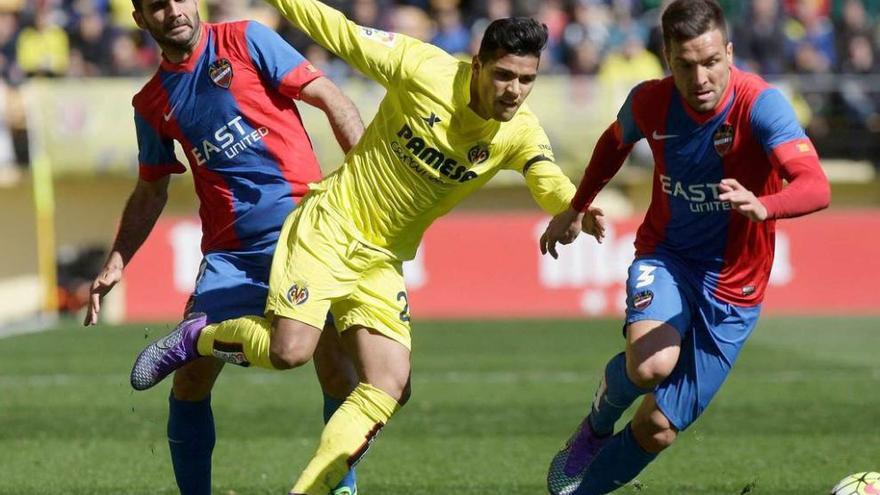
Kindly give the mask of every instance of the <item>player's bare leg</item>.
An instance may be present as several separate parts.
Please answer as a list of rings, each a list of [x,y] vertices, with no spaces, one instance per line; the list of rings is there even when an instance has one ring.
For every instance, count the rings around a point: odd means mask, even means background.
[[[328,423],[323,432],[317,451],[290,493],[306,495],[325,495],[344,475],[346,471],[360,460],[376,436],[389,419],[410,397],[410,351],[403,345],[371,329],[364,327],[353,327],[342,333],[343,348],[353,357],[361,381]]]
[[[334,325],[327,324],[324,328],[313,357],[315,370],[324,393],[339,400],[344,400],[359,382],[359,377],[352,358],[343,348],[342,339]]]
[[[321,329],[299,321],[285,318],[275,318],[269,344],[269,356],[272,368],[281,370],[298,367],[309,362],[313,356],[321,335]]]
[[[597,390],[591,410],[552,461],[548,472],[547,485],[551,495],[567,495],[575,492],[587,475],[589,466],[612,439],[614,424],[628,407],[640,396],[649,392],[672,372],[680,355],[681,337],[675,328],[663,322],[652,320],[641,320],[627,326],[626,351],[613,357],[606,366],[603,378]]]
[[[647,394],[643,399],[631,423],[632,434],[641,448],[650,454],[657,454],[671,446],[677,437],[677,431],[669,420],[657,406],[654,394]]]
[[[331,417],[357,385],[359,380],[352,358],[344,351],[340,335],[334,325],[326,324],[322,333],[313,360],[316,372],[323,392],[324,404],[323,412],[325,424]],[[335,495],[349,495],[357,493],[355,469],[351,469],[331,493]]]

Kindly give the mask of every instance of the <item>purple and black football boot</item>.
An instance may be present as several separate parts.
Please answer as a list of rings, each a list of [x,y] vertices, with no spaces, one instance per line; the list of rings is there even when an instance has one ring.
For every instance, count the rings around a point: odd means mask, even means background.
[[[552,495],[572,495],[582,483],[587,468],[605,444],[611,439],[611,435],[600,437],[594,433],[587,416],[580,425],[553,459],[548,472],[547,481],[548,492]]]
[[[197,342],[201,331],[206,325],[207,316],[203,313],[192,313],[179,323],[175,329],[165,336],[149,344],[137,357],[130,374],[130,383],[135,390],[146,390],[157,384],[174,371],[199,357],[197,350]]]

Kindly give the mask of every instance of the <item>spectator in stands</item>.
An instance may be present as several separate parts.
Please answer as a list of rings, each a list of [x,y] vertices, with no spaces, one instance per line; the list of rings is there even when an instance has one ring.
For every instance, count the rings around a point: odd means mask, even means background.
[[[618,107],[636,84],[644,80],[661,79],[664,74],[663,68],[658,58],[646,49],[644,40],[638,33],[632,32],[620,46],[610,52],[602,63],[598,75],[600,84],[611,94],[619,93],[621,97],[617,100],[613,106]]]
[[[733,41],[735,46],[735,54],[739,64],[744,66],[747,70],[765,75],[781,74],[787,69],[786,54],[786,37],[784,31],[783,13],[778,0],[751,0],[749,8],[734,29]]]
[[[580,43],[574,46],[568,46],[565,60],[568,66],[571,75],[594,75],[598,73],[602,63],[602,55],[599,46],[589,38],[583,38]]]
[[[111,63],[108,75],[120,77],[131,77],[142,76],[149,73],[149,69],[142,64],[138,52],[138,48],[134,40],[134,34],[125,33],[115,36],[112,40],[110,45],[111,57]]]
[[[17,36],[19,31],[18,17],[16,13],[12,11],[4,11],[0,13],[0,77],[11,84],[16,85],[22,81],[24,76],[17,64],[16,49]]]
[[[533,15],[538,21],[544,23],[548,29],[548,40],[542,56],[539,71],[544,72],[548,72],[555,71],[563,63],[564,53],[564,46],[562,42],[564,32],[569,21],[569,16],[563,4],[562,0],[545,0],[540,2],[537,14]]]
[[[861,3],[866,13],[871,19],[876,20],[879,15],[880,17],[880,0],[862,0]],[[831,11],[831,17],[837,22],[843,15],[846,3],[850,0],[832,0]]]
[[[880,132],[880,88],[874,87],[871,83],[872,79],[867,79],[863,77],[847,77],[842,80],[839,85],[840,96],[844,104],[849,122],[857,127],[873,133]],[[843,74],[855,76],[875,76],[880,72],[876,55],[876,47],[872,39],[868,35],[854,35],[848,39],[848,51],[841,68]]]
[[[641,44],[643,46],[648,37],[648,30],[646,26],[634,17],[632,4],[628,1],[613,1],[612,16],[613,21],[610,26],[609,35],[606,48],[609,53],[621,49],[635,38],[643,40]]]
[[[70,58],[69,41],[68,36],[64,29],[55,22],[51,8],[47,3],[37,9],[34,16],[33,25],[24,28],[19,35],[16,49],[18,65],[27,76],[45,76],[49,77],[66,75]]]
[[[787,51],[796,71],[803,72],[805,68],[804,64],[809,57],[807,71],[821,70],[826,71],[833,67],[836,59],[833,26],[824,11],[822,0],[796,0],[794,16],[788,19],[785,25],[785,32],[788,42],[788,47]]]
[[[841,7],[841,14],[834,23],[834,28],[836,44],[836,53],[840,68],[847,64],[847,59],[851,54],[851,39],[865,37],[872,38],[874,33],[874,26],[872,21],[866,11],[862,0],[845,0]]]
[[[470,38],[470,31],[464,26],[461,15],[460,7],[456,0],[438,0],[433,2],[434,18],[437,24],[437,29],[430,42],[451,54],[465,56],[469,56]]]
[[[576,0],[572,9],[572,21],[564,30],[562,40],[562,61],[568,65],[573,74],[590,75],[597,73],[602,56],[610,34],[610,11],[607,6],[594,0]]]
[[[83,73],[76,75],[97,76],[104,74],[110,74],[113,63],[112,50],[113,40],[119,34],[109,26],[101,12],[93,7],[81,14],[75,23],[70,36],[70,43],[72,56],[81,58],[83,66]]]
[[[389,19],[390,23],[389,30],[393,32],[403,34],[422,41],[428,41],[433,38],[434,34],[432,23],[425,10],[415,6],[409,5],[399,5],[392,8]]]

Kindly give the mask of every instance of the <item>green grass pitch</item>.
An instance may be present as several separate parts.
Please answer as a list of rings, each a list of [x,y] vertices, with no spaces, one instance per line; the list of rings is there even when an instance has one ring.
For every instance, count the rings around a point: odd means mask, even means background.
[[[361,495],[539,495],[545,493],[544,479],[548,462],[585,413],[602,366],[623,344],[617,320],[591,321],[416,322],[412,400],[387,427],[359,467]],[[638,478],[638,483],[618,492],[650,495],[707,494],[821,495],[847,474],[880,468],[880,320],[867,318],[808,319],[763,318],[724,388],[702,418]],[[52,331],[0,339],[0,495],[76,494],[174,494],[175,490],[164,436],[168,382],[146,392],[132,393],[128,384],[129,366],[146,339],[163,335],[169,325],[81,328],[71,322]],[[212,396],[219,439],[214,454],[214,493],[219,495],[284,494],[314,448],[321,426],[321,396],[311,367],[282,373],[229,367],[224,371]]]

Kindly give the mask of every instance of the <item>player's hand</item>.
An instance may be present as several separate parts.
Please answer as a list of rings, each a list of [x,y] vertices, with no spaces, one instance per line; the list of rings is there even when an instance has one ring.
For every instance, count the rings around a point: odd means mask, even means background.
[[[605,236],[606,227],[607,223],[605,219],[603,210],[600,208],[590,206],[583,218],[581,223],[582,231],[594,237],[601,244]]]
[[[719,197],[720,200],[729,202],[736,211],[753,221],[757,222],[761,222],[767,219],[768,214],[766,208],[754,194],[739,183],[736,179],[730,178],[725,178],[720,181],[719,189],[722,193]]]
[[[120,253],[113,251],[104,266],[101,272],[92,283],[90,290],[89,304],[84,322],[85,327],[97,324],[102,299],[122,278],[124,264]]]
[[[565,245],[574,241],[582,230],[582,224],[585,214],[570,208],[552,218],[547,227],[540,240],[540,247],[542,255],[549,253],[554,259],[558,258],[558,254],[555,247],[557,243]]]

